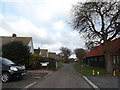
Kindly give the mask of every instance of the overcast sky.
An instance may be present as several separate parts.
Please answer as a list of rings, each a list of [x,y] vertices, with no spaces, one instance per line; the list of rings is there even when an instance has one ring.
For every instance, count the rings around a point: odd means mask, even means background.
[[[37,47],[48,49],[51,51],[59,52],[59,48],[62,47],[67,47],[73,50],[76,48],[84,48],[84,40],[81,38],[79,33],[75,31],[70,27],[68,23],[70,20],[70,11],[72,7],[72,5],[79,1],[77,0],[3,0],[0,4],[1,8],[0,9],[0,36],[10,36],[14,33],[15,33],[20,37],[32,37],[33,39],[34,44],[34,48],[39,48]]]

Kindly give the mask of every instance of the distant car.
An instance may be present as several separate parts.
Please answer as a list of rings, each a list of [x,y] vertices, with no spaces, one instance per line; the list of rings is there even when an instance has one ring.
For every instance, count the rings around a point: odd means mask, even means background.
[[[2,73],[1,78],[2,82],[6,83],[7,82],[14,78],[23,77],[26,73],[26,71],[25,66],[21,65],[18,65],[11,61],[11,60],[5,58],[1,58],[0,56],[0,66],[2,66],[1,69]]]

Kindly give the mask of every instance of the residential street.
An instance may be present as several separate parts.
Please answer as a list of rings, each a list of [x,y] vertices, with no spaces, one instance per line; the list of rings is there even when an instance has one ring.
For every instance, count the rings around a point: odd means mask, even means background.
[[[77,73],[74,69],[72,65],[73,64],[65,64],[63,68],[61,70],[57,71],[45,79],[36,83],[32,88],[91,88],[91,86],[81,77],[83,76],[79,76],[81,75]]]

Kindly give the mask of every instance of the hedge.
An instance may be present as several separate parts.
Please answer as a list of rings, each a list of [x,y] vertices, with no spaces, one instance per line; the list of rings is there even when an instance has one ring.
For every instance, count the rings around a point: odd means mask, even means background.
[[[56,60],[48,57],[42,57],[41,55],[35,54],[31,54],[27,68],[27,69],[32,70],[45,69],[56,70]],[[43,67],[41,63],[40,65],[41,62],[49,62],[48,66],[47,67]]]

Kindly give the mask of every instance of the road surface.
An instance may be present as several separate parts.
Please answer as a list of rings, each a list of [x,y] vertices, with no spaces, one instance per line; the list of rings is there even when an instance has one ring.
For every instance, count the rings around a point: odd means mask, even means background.
[[[38,82],[33,86],[30,88],[92,88],[82,77],[79,73],[77,73],[73,67],[73,65],[71,64],[65,64],[63,68],[58,71],[54,72],[54,73],[43,80]]]

